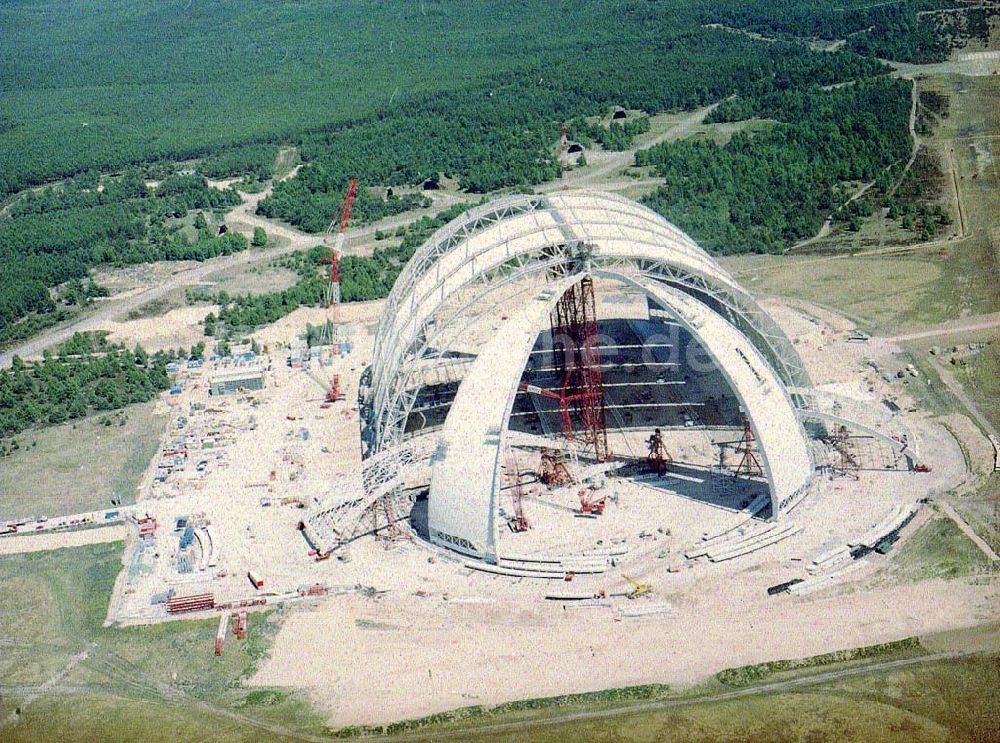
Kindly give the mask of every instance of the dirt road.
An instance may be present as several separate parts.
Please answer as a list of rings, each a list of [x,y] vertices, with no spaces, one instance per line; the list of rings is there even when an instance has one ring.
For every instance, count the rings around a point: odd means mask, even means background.
[[[583,188],[592,187],[596,184],[606,188],[605,180],[612,176],[619,176],[623,170],[632,165],[637,148],[646,148],[667,140],[680,138],[688,134],[705,120],[704,119],[720,104],[716,103],[696,110],[662,133],[651,139],[644,140],[640,145],[621,152],[603,152],[589,153],[588,157],[594,161],[593,166],[569,172],[564,183],[559,179],[539,186],[536,190],[543,193],[557,191],[564,187],[573,188]]]
[[[122,524],[76,531],[56,532],[0,537],[0,555],[7,555],[50,550],[119,541],[125,540],[127,533],[127,527]]]
[[[951,321],[920,331],[901,334],[882,339],[891,342],[897,342],[917,340],[974,332],[996,328],[1000,328],[1000,313],[984,315],[965,321]]]
[[[269,261],[281,255],[312,247],[322,242],[322,236],[303,233],[289,226],[262,218],[254,213],[258,204],[270,191],[265,191],[259,194],[245,195],[243,204],[233,209],[226,217],[226,223],[249,234],[256,226],[263,227],[270,235],[282,237],[288,242],[280,247],[244,251],[240,253],[208,260],[191,268],[178,270],[165,281],[108,301],[94,313],[64,326],[51,329],[0,354],[0,369],[10,366],[14,356],[31,357],[39,355],[44,349],[66,341],[76,333],[102,329],[103,325],[166,295],[174,290],[208,280],[213,274],[260,262]],[[413,211],[366,226],[346,231],[345,253],[349,255],[368,255],[375,246],[371,238],[377,230],[389,231],[408,224],[425,215],[435,214],[448,204],[435,204],[432,208]],[[449,203],[458,200],[450,197]]]

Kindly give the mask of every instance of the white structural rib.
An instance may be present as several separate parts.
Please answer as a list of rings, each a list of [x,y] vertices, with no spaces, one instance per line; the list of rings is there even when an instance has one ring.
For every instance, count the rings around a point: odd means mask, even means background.
[[[579,276],[569,276],[551,284],[505,323],[470,366],[448,414],[433,465],[429,497],[428,523],[432,542],[480,559],[496,561],[497,528],[497,497],[500,487],[500,454],[518,382],[537,337],[559,297]],[[810,480],[812,468],[806,437],[786,389],[752,343],[722,317],[689,295],[656,282],[600,270],[596,274],[635,286],[673,313],[708,353],[740,401],[757,440],[762,466],[770,487],[773,519],[780,516],[781,504],[789,502]]]
[[[806,436],[787,391],[755,346],[735,328],[703,304],[686,294],[654,281],[632,279],[611,275],[636,286],[674,313],[677,318],[700,343],[725,377],[742,405],[756,439],[764,470],[771,486],[772,518],[779,517],[781,504],[791,499],[811,479],[812,467]]]
[[[654,270],[661,269],[702,285],[705,290],[753,315],[752,323],[769,321],[736,281],[684,233],[647,208],[618,196],[584,191],[573,191],[545,196],[511,195],[475,208],[438,231],[414,255],[395,284],[386,305],[376,338],[369,403],[376,421],[395,405],[395,397],[410,365],[418,360],[423,341],[432,333],[436,315],[448,299],[498,268],[516,272],[547,260],[558,262],[559,251],[570,251],[573,244],[586,243],[596,265],[610,266],[625,261]],[[753,342],[770,344],[781,362],[802,370],[796,353],[785,337],[773,325],[755,328],[762,335]],[[381,422],[377,422],[376,450],[381,447]]]
[[[518,314],[511,317],[478,356],[463,380],[448,415],[433,462],[428,507],[428,525],[432,542],[480,559],[496,561],[497,521],[495,496],[499,489],[501,440],[513,403],[517,385],[540,328],[546,323],[550,310],[565,290],[580,277],[573,276],[551,284],[528,303]]]

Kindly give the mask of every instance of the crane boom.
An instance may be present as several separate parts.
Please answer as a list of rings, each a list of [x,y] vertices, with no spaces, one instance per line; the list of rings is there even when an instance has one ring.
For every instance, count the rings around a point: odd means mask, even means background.
[[[327,301],[328,306],[339,303],[340,299],[339,264],[339,256],[342,251],[345,238],[346,227],[349,219],[352,205],[357,193],[358,179],[351,179],[339,216],[332,221],[327,229],[325,242],[331,249],[330,262],[330,286]],[[331,245],[332,230],[339,224],[335,242]]]

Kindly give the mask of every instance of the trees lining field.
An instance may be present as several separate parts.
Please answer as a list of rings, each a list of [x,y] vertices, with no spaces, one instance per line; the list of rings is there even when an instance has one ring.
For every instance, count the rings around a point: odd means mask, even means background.
[[[193,4],[184,0],[31,1],[6,3],[0,11],[4,57],[0,72],[0,195],[94,168],[109,170],[146,162],[206,156],[205,174],[267,174],[279,144],[373,119],[398,118],[397,110],[413,104],[422,110],[435,94],[460,93],[472,102],[487,103],[507,81],[522,80],[541,95],[555,92],[559,110],[592,103],[594,83],[606,85],[606,96],[645,108],[634,94],[643,87],[662,92],[657,109],[681,107],[742,88],[741,74],[726,82],[732,62],[747,51],[733,38],[731,51],[713,49],[715,32],[701,26],[714,22],[789,37],[849,38],[851,48],[862,53],[909,60],[940,59],[953,37],[982,36],[988,10],[917,16],[918,11],[953,6],[952,0],[902,0],[888,4],[849,0],[834,7],[822,0],[776,3],[765,0],[628,1],[588,0],[566,4],[529,0],[493,4],[480,0],[425,0],[419,4],[370,0],[342,2],[259,3],[243,0]]]
[[[241,202],[237,192],[210,188],[203,177],[178,175],[167,178],[154,188],[149,188],[138,171],[130,171],[121,177],[103,179],[89,172],[62,184],[22,195],[8,207],[8,217],[0,220],[0,299],[0,334],[9,333],[16,321],[32,312],[50,313],[57,308],[48,289],[65,282],[83,279],[92,266],[103,263],[122,264],[167,260],[202,260],[247,249],[249,243],[242,235],[229,233],[218,236],[206,226],[192,240],[174,220],[194,210],[222,210]]]
[[[35,425],[56,424],[84,417],[90,412],[116,410],[132,403],[149,401],[156,394],[170,386],[166,369],[168,358],[163,352],[150,356],[138,345],[132,351],[120,344],[112,344],[103,339],[78,333],[54,354],[47,352],[42,361],[26,363],[16,356],[10,369],[0,370],[0,437],[16,434]]]
[[[732,27],[772,36],[832,40],[844,39],[848,48],[861,54],[911,63],[941,62],[953,46],[962,46],[971,39],[987,40],[989,36],[989,19],[1000,11],[997,7],[968,8],[962,13],[949,12],[964,6],[954,0],[924,0],[877,2],[854,0],[832,3],[827,0],[798,0],[792,3],[767,0],[720,0],[702,17],[708,22],[719,22]]]
[[[596,40],[576,58],[545,60],[515,76],[496,75],[479,88],[438,94],[326,132],[305,135],[297,144],[300,155],[308,162],[294,179],[279,184],[260,208],[264,215],[303,222],[300,207],[342,191],[349,178],[356,177],[364,184],[399,185],[418,182],[442,174],[456,178],[463,189],[477,193],[544,182],[559,176],[557,149],[560,122],[605,113],[614,105],[651,112],[685,110],[712,103],[735,93],[754,94],[763,89],[825,85],[886,73],[887,68],[877,61],[849,53],[818,54],[797,43],[766,43],[716,29],[677,30],[669,25],[669,16],[649,12],[646,24],[625,25],[635,36],[608,38],[594,28]],[[575,121],[574,135],[598,136]],[[608,144],[617,147],[609,129]]]

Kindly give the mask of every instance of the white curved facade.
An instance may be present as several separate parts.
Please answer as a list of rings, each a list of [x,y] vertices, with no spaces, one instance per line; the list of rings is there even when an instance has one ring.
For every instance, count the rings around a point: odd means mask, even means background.
[[[572,190],[558,194],[506,196],[474,209],[444,227],[416,252],[393,287],[377,333],[374,359],[361,397],[369,455],[399,446],[406,434],[406,422],[428,370],[454,363],[447,350],[447,338],[497,307],[498,296],[524,278],[536,279],[519,312],[506,321],[499,333],[476,349],[446,420],[433,467],[429,504],[429,527],[433,541],[486,560],[496,558],[496,493],[499,487],[499,454],[516,388],[538,332],[547,326],[548,314],[563,292],[584,273],[620,282],[642,292],[673,314],[708,352],[738,398],[758,439],[766,475],[771,487],[773,517],[808,482],[812,469],[805,436],[786,386],[808,387],[809,381],[790,342],[733,278],[682,232],[649,209],[616,195]],[[537,282],[547,277],[545,289],[538,291]]]

